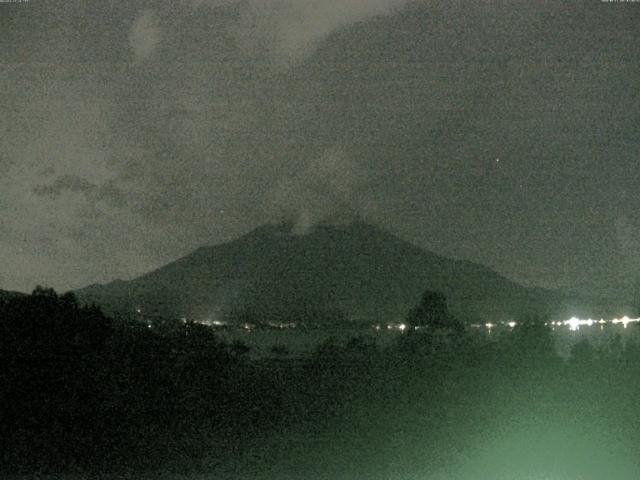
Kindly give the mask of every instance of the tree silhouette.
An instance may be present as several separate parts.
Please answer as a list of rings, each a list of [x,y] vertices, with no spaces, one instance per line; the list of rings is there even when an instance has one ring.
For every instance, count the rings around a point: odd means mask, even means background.
[[[439,292],[427,290],[422,296],[420,303],[410,311],[407,320],[408,323],[415,326],[427,327],[434,330],[441,329],[451,330],[455,332],[461,332],[463,329],[463,325],[449,313],[445,295]]]

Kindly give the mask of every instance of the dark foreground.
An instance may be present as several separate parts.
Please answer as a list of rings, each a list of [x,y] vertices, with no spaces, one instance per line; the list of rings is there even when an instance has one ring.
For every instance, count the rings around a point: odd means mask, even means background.
[[[272,358],[252,361],[241,344],[225,345],[205,326],[178,323],[158,329],[113,322],[96,309],[79,307],[72,296],[59,296],[49,290],[39,290],[32,296],[5,301],[0,307],[0,438],[0,473],[2,477],[44,478],[301,479],[515,479],[640,479],[640,345],[610,343],[597,350],[584,343],[575,347],[569,361],[557,357],[547,328],[533,322],[517,327],[513,334],[490,342],[460,334],[436,335],[424,333],[405,335],[394,346],[381,348],[363,337],[342,344],[327,342],[302,359],[276,349]]]

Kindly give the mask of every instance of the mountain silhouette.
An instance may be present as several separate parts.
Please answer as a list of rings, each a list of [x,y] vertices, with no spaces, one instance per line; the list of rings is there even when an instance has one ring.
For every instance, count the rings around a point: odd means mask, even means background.
[[[93,285],[75,292],[82,302],[98,304],[111,314],[156,316],[167,318],[215,319],[290,320],[329,320],[364,322],[402,321],[427,288],[446,294],[452,312],[463,321],[499,321],[558,308],[561,298],[559,293],[538,288],[526,288],[505,278],[488,268],[468,261],[449,259],[417,247],[379,228],[358,221],[343,225],[319,225],[306,235],[296,235],[292,224],[264,225],[228,243],[200,248],[188,255],[151,272],[129,281],[118,280],[104,285]]]

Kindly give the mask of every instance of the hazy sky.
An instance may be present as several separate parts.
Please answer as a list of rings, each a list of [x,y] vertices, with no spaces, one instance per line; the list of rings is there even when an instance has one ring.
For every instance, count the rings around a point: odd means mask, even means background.
[[[181,0],[165,1],[32,0],[0,5],[0,288],[30,290],[37,282],[63,289],[139,275],[204,245],[227,241],[252,228],[285,215],[294,216],[301,230],[325,218],[351,210],[419,245],[445,255],[479,261],[520,282],[548,286],[580,284],[587,280],[630,283],[640,269],[640,2],[552,1],[256,0]]]

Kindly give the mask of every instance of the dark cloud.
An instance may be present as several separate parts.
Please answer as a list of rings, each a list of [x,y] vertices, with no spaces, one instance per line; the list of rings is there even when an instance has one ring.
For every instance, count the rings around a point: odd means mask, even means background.
[[[77,193],[83,194],[86,199],[93,202],[102,201],[106,201],[118,207],[124,207],[126,204],[126,195],[116,186],[114,181],[108,181],[102,185],[97,185],[84,178],[73,175],[62,175],[56,179],[53,183],[36,185],[34,188],[34,194],[41,196],[45,196],[54,200],[62,194],[66,192]]]
[[[72,175],[64,175],[56,179],[52,184],[46,185],[39,185],[34,188],[34,192],[38,195],[48,196],[54,198],[58,196],[65,191],[86,193],[95,191],[97,186],[83,178]]]

